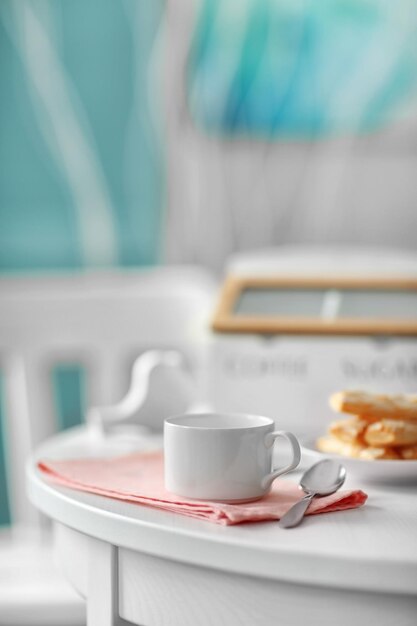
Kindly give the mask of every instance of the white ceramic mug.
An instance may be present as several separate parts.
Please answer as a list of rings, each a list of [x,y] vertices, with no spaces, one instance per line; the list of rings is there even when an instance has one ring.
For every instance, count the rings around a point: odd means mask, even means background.
[[[164,429],[165,485],[168,491],[187,498],[232,502],[255,500],[268,493],[274,479],[296,468],[300,460],[300,449],[298,441],[292,433],[275,430],[275,422],[267,417],[246,414],[207,413],[203,414],[186,414],[165,419]],[[272,456],[274,442],[279,436],[288,440],[292,451],[292,461],[283,468],[272,468]]]

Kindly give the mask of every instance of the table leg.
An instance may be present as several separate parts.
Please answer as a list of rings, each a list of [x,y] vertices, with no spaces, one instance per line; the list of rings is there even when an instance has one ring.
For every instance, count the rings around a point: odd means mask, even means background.
[[[117,547],[103,541],[91,538],[89,542],[88,589],[87,598],[87,626],[121,626],[129,623],[119,617],[118,604],[118,549]]]

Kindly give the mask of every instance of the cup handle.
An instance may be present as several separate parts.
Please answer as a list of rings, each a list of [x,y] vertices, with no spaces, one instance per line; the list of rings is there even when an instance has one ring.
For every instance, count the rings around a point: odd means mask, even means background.
[[[301,455],[300,447],[297,438],[292,433],[285,431],[273,431],[275,432],[268,433],[265,438],[265,444],[267,448],[270,448],[278,437],[283,437],[289,442],[292,450],[293,456],[291,463],[280,469],[273,469],[273,471],[262,479],[262,489],[268,489],[276,478],[289,472],[297,467],[300,461]]]

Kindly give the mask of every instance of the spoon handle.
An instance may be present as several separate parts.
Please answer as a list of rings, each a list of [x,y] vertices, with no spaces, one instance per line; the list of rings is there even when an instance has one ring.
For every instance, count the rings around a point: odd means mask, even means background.
[[[301,521],[309,505],[315,494],[313,492],[307,494],[299,501],[290,508],[278,522],[279,526],[283,528],[291,528],[297,526]]]

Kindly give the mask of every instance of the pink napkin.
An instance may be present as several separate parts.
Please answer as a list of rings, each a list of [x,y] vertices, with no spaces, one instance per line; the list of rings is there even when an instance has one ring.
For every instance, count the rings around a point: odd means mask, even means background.
[[[164,489],[163,454],[159,452],[136,453],[115,458],[104,459],[47,460],[38,463],[38,468],[54,482],[63,486],[117,499],[158,508],[225,525],[279,519],[303,494],[295,483],[285,480],[275,480],[270,494],[255,502],[243,504],[228,504],[190,500],[170,493]],[[355,508],[364,504],[367,498],[366,494],[359,490],[341,492],[313,500],[307,512],[307,515]]]

